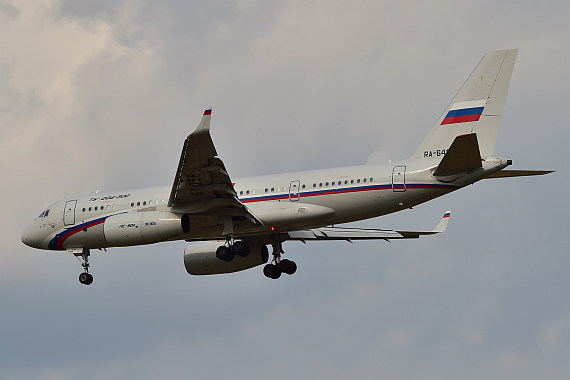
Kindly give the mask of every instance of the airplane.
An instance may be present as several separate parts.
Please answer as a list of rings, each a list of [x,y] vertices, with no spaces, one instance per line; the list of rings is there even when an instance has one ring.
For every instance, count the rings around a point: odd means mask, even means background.
[[[211,108],[206,109],[198,126],[185,140],[172,186],[113,192],[68,198],[48,206],[22,234],[22,242],[31,247],[46,250],[65,251],[78,257],[83,268],[78,280],[86,286],[94,282],[89,263],[90,250],[151,244],[176,240],[192,242],[184,251],[184,266],[190,275],[205,275],[237,272],[265,264],[263,274],[275,280],[283,273],[290,275],[296,272],[297,266],[294,261],[282,258],[284,241],[368,240],[379,239],[386,240],[416,238],[445,231],[451,212],[446,212],[433,231],[404,231],[342,227],[338,224],[367,219],[404,210],[460,189],[483,179],[547,174],[553,171],[521,170],[506,170],[513,162],[509,159],[494,157],[493,152],[518,49],[508,49],[487,52],[418,148],[407,160],[380,165],[367,165],[261,176],[232,180],[215,148],[210,134]],[[270,263],[268,246],[272,246],[272,259]]]

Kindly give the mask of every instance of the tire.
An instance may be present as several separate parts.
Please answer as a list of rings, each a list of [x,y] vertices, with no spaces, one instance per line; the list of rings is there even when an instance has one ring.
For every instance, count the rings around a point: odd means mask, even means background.
[[[249,255],[250,251],[250,247],[248,243],[241,241],[235,241],[233,245],[231,249],[232,249],[232,253],[241,257],[246,257]]]
[[[216,257],[224,261],[229,262],[233,260],[234,256],[233,252],[232,251],[229,247],[225,246],[221,246],[217,248],[216,253]]]
[[[279,265],[279,269],[284,273],[291,275],[295,273],[297,269],[297,267],[296,263],[292,261],[287,259],[284,259],[280,261]]]
[[[264,267],[263,271],[265,276],[272,279],[278,279],[281,275],[281,271],[276,265],[272,264],[268,264]]]
[[[79,282],[85,285],[89,285],[92,284],[93,280],[93,276],[91,274],[87,273],[84,272],[79,275]]]

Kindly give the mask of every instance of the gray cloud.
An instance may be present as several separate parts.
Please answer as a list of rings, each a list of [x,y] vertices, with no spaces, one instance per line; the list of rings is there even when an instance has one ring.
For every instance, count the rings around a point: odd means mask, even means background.
[[[553,2],[537,8],[535,3],[474,1],[461,4],[449,1],[414,4],[387,2],[269,2],[245,1],[215,2],[0,2],[0,97],[2,209],[9,212],[2,229],[4,248],[0,263],[1,339],[0,378],[142,377],[334,378],[567,378],[570,370],[566,356],[570,349],[569,260],[564,240],[569,134],[564,111],[569,94],[568,5]],[[87,289],[76,282],[81,267],[68,255],[33,251],[19,243],[20,230],[49,202],[77,194],[171,183],[183,139],[194,128],[204,107],[214,105],[211,134],[233,177],[401,159],[411,154],[486,50],[521,46],[495,154],[513,159],[518,169],[557,169],[557,174],[535,178],[488,180],[406,212],[358,223],[381,228],[430,228],[444,210],[453,209],[454,216],[445,235],[414,241],[386,243],[285,244],[286,253],[300,265],[298,274],[278,281],[265,280],[259,268],[237,274],[207,278],[188,277],[182,265],[183,242],[97,252],[92,260],[95,283]]]

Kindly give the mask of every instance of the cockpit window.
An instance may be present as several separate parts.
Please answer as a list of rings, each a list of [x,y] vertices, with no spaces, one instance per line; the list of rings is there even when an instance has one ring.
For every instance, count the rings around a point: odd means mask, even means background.
[[[48,217],[49,212],[50,210],[49,209],[45,211],[44,217]]]
[[[38,218],[43,218],[45,214],[45,211],[43,211]]]

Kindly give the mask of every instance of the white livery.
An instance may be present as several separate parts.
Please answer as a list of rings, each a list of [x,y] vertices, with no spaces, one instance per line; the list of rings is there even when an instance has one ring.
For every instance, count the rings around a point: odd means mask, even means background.
[[[263,176],[231,180],[209,134],[212,109],[206,110],[198,127],[185,140],[173,185],[167,187],[121,191],[82,197],[72,197],[49,206],[22,234],[22,241],[28,246],[40,249],[66,251],[80,257],[84,270],[79,279],[81,283],[88,285],[94,280],[89,271],[89,256],[92,249],[149,244],[173,240],[202,241],[188,246],[184,254],[184,263],[188,273],[195,275],[229,273],[265,264],[264,275],[276,280],[282,273],[293,274],[297,268],[295,262],[282,258],[284,241],[386,239],[416,238],[445,231],[450,212],[446,213],[433,231],[397,231],[338,227],[343,223],[380,216],[409,208],[487,178],[545,174],[549,171],[505,170],[512,161],[492,156],[517,53],[517,49],[487,52],[415,153],[406,160],[383,165],[369,165]],[[269,257],[268,245],[272,245],[272,261],[267,264]]]

